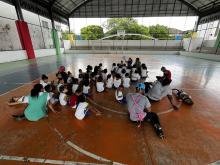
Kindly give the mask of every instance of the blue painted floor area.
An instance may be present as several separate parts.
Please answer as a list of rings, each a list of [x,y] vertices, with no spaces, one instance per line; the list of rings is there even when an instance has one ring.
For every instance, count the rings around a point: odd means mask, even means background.
[[[125,55],[113,55],[107,54],[103,55],[99,54],[83,54],[75,55],[69,54],[71,55],[62,55],[61,57],[53,56],[40,58],[36,60],[27,60],[8,63],[0,64],[0,95],[8,91],[30,82],[41,77],[42,74],[47,74],[56,71],[59,66],[62,65],[66,66],[66,70],[73,72],[73,75],[77,75],[79,68],[85,69],[87,65],[97,65],[101,62],[105,68],[110,69],[113,62],[119,62],[124,58],[121,58]],[[216,82],[216,81],[220,80],[220,63],[218,62],[211,61],[193,58],[175,55],[140,55],[141,60],[148,66],[148,69],[153,76],[160,74],[160,68],[158,68],[158,65],[165,66],[173,72],[174,86],[182,86],[184,81],[188,81],[195,82],[198,86],[198,88],[214,87],[214,88],[218,86],[218,89],[220,89]],[[133,60],[138,56],[134,55],[129,55]],[[191,76],[196,75],[198,76]]]

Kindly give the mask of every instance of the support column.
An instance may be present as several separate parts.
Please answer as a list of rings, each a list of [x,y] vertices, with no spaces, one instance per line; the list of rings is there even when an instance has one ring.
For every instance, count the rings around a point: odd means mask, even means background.
[[[70,24],[69,17],[67,21],[68,21],[68,25],[69,35],[71,33],[70,26]]]
[[[54,46],[56,50],[56,55],[60,55],[61,54],[60,47],[60,43],[58,35],[58,31],[54,28],[52,30],[52,35]]]
[[[215,44],[215,48],[218,48],[216,49],[220,48],[220,30],[219,30],[217,38]],[[218,26],[219,27],[220,25]],[[218,29],[219,29],[219,28],[218,28]]]
[[[20,4],[20,1],[18,0],[13,0],[16,11],[18,19],[19,20],[15,21],[16,25],[20,40],[21,44],[23,49],[26,50],[27,55],[28,59],[35,59],[35,53],[33,47],[32,42],[29,31],[27,23],[24,21],[22,12]]]
[[[49,13],[50,11],[50,15],[52,26],[52,31],[51,32],[54,46],[56,50],[56,55],[60,55],[61,54],[60,47],[60,43],[58,35],[58,32],[55,28],[54,21],[52,13],[52,8],[50,8]]]

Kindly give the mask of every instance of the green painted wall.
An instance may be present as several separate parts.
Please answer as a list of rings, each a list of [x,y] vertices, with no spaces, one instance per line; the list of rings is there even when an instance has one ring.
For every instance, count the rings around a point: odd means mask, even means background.
[[[61,53],[60,48],[60,44],[57,30],[56,29],[52,29],[52,35],[54,46],[56,50],[56,55],[60,55]]]

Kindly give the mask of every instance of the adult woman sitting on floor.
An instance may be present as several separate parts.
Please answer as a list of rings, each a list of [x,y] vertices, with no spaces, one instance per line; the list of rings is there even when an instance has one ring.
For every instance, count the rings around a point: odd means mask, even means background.
[[[44,90],[42,85],[40,84],[36,84],[31,91],[31,94],[27,96],[23,96],[19,98],[13,98],[9,104],[8,102],[8,105],[27,104],[29,105],[25,108],[25,109],[23,114],[19,115],[11,115],[14,117],[18,120],[21,120],[26,119],[30,121],[37,121],[47,116],[47,106],[50,107],[48,108],[54,112],[56,112],[53,108],[49,101],[50,99],[49,93],[42,91]]]
[[[138,127],[140,127],[141,123],[141,122],[146,121],[150,122],[153,126],[157,135],[161,138],[162,138],[163,140],[164,136],[160,123],[159,118],[157,114],[153,112],[151,112],[151,105],[147,97],[145,96],[144,95],[145,87],[144,83],[138,83],[137,87],[136,88],[136,93],[128,93],[126,97],[127,105],[130,118],[131,121],[139,123]]]

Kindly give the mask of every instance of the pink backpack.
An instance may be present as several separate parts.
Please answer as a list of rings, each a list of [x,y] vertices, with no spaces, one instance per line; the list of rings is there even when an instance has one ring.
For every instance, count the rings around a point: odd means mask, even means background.
[[[135,107],[141,111],[137,113],[135,112],[137,116],[139,122],[140,122],[138,126],[138,129],[141,125],[141,122],[144,120],[145,116],[145,115],[142,108],[136,103],[140,100],[141,96],[141,95],[138,96],[136,100],[135,100],[133,96],[131,94],[131,97],[134,103],[132,109],[131,107],[131,111],[135,111],[134,110]]]

